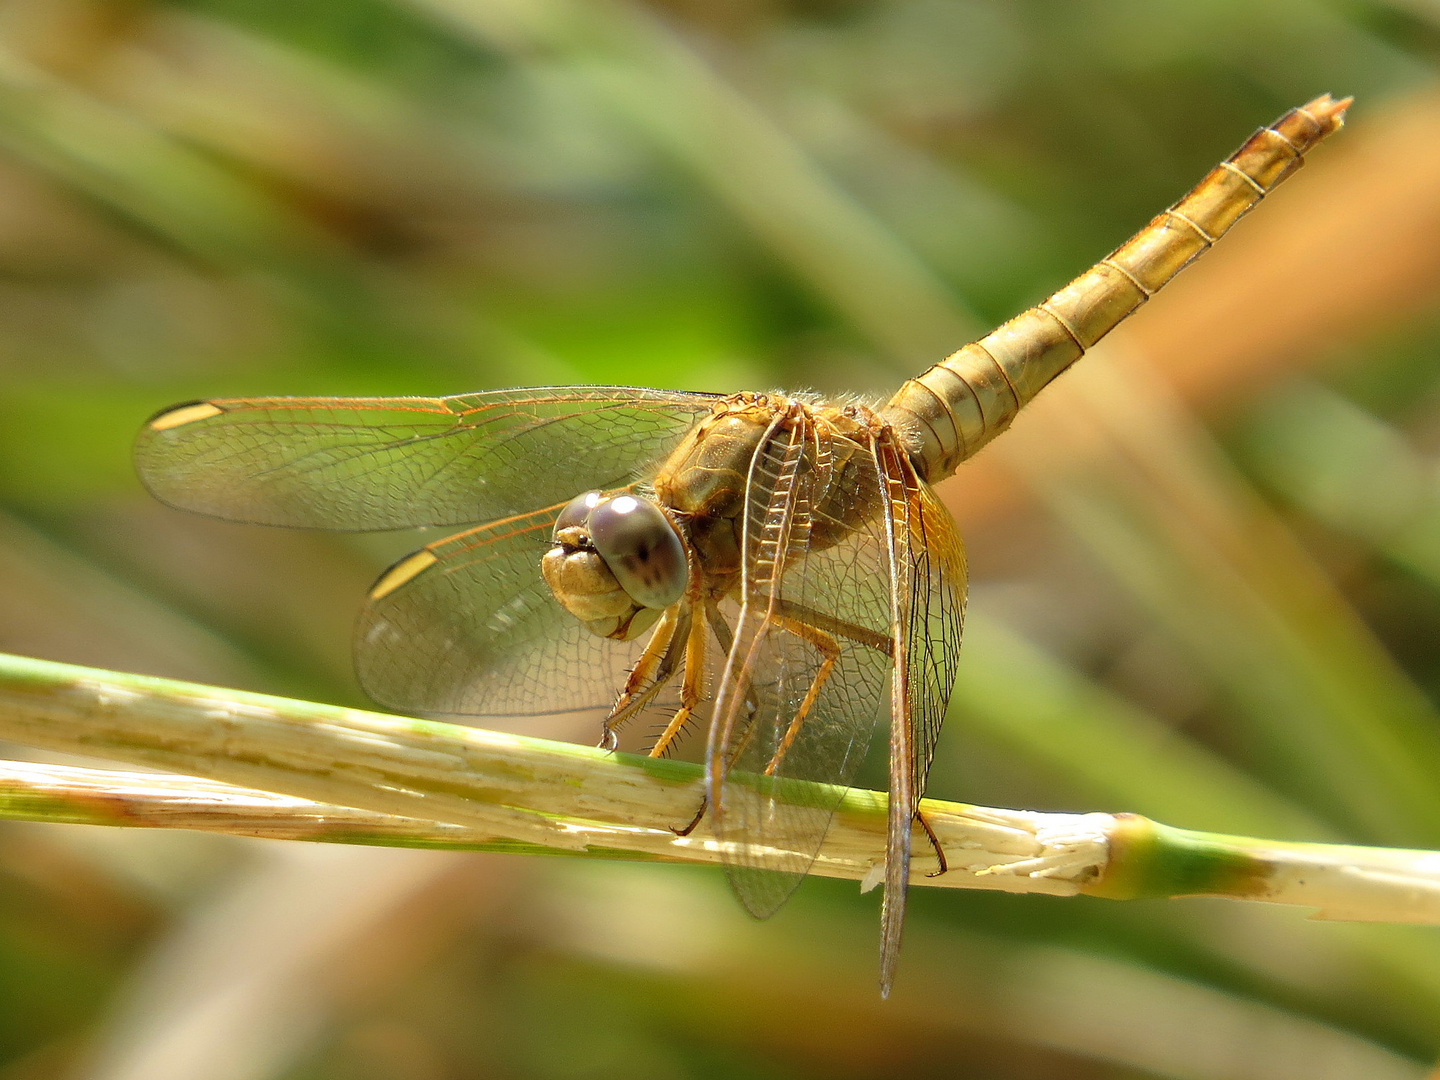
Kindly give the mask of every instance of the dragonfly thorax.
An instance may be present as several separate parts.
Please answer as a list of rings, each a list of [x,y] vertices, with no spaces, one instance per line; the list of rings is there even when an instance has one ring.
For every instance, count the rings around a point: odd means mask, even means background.
[[[542,560],[542,574],[559,603],[597,635],[630,641],[653,625],[660,612],[683,597],[689,577],[685,546],[675,525],[656,503],[626,492],[610,495],[590,491],[572,500],[557,517],[551,547]]]

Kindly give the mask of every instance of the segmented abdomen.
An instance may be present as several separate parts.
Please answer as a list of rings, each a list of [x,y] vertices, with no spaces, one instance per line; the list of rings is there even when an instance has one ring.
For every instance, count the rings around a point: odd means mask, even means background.
[[[1335,102],[1328,94],[1286,114],[1251,137],[1235,154],[1215,168],[1186,196],[1109,255],[1044,302],[1028,310],[904,384],[881,411],[882,417],[914,438],[916,467],[931,484],[952,474],[957,466],[1007,427],[1018,413],[1040,390],[1170,280],[1298,167],[1311,148],[1341,127],[1350,98]]]

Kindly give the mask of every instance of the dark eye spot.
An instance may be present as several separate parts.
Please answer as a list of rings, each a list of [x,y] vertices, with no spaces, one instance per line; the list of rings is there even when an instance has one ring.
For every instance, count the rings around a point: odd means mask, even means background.
[[[683,595],[688,579],[688,569],[683,542],[662,510],[651,501],[628,495],[623,495],[599,503],[589,514],[588,527],[593,544],[625,591],[636,603],[648,608],[665,608],[676,602]]]

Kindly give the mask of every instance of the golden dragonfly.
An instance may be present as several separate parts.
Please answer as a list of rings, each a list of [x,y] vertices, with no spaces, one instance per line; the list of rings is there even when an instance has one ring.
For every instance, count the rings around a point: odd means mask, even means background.
[[[143,428],[136,449],[139,473],[155,496],[172,506],[245,523],[350,530],[472,525],[405,557],[370,589],[354,638],[358,680],[376,701],[399,710],[437,716],[508,717],[597,709],[604,747],[615,748],[621,729],[647,714],[659,730],[649,753],[667,754],[690,725],[707,723],[705,802],[736,893],[755,916],[771,915],[809,869],[882,715],[889,715],[889,810],[882,913],[881,988],[888,993],[898,955],[918,807],[956,674],[967,578],[961,539],[931,488],[1008,426],[1021,408],[1302,164],[1305,153],[1341,126],[1349,101],[1322,96],[1260,130],[1175,205],[1056,294],[907,382],[883,406],[772,392],[720,395],[605,386],[511,389],[439,398],[243,398],[187,403],[162,411]],[[780,797],[789,780],[823,782],[806,801]]]

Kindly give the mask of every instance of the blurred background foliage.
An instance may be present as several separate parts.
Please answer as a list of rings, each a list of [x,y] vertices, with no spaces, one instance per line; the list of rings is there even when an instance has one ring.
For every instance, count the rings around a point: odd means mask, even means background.
[[[599,381],[722,391],[773,386],[877,394],[1061,284],[1168,205],[1257,126],[1325,90],[1358,95],[1350,126],[1295,180],[941,489],[971,543],[972,606],[960,686],[930,787],[935,796],[1045,809],[1140,811],[1179,825],[1281,837],[1440,846],[1440,7],[1433,1],[651,0],[5,0],[0,14],[0,649],[353,704],[347,629],[366,584],[410,539],[289,534],[192,519],[149,502],[130,474],[127,445],[146,415],[177,400],[232,394],[443,394],[507,385]],[[917,892],[897,994],[885,1004],[875,994],[876,895],[814,881],[771,923],[749,923],[713,871],[332,848],[16,824],[0,831],[0,1080],[426,1080],[910,1075],[1064,1080],[1419,1080],[1440,1053],[1440,938],[1433,929],[1336,925],[1224,901],[1133,903]]]

